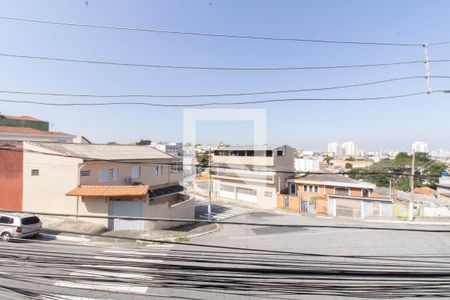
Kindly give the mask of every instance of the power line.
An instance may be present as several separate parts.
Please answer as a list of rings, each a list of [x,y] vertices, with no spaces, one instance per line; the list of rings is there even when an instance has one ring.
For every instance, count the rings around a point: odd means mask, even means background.
[[[93,24],[55,21],[43,20],[28,18],[20,18],[16,17],[0,16],[0,19],[5,20],[55,25],[77,27],[81,27],[101,29],[120,30],[124,31],[145,32],[149,33],[170,34],[190,36],[212,37],[241,39],[252,40],[281,41],[291,42],[312,43],[341,44],[357,45],[380,46],[390,46],[413,47],[421,47],[424,43],[404,43],[382,42],[347,41],[343,40],[316,39],[312,39],[289,37],[280,37],[256,35],[245,35],[227,34],[204,32],[194,32],[162,29],[142,28]]]
[[[282,174],[303,175],[333,175],[337,176],[344,175],[356,175],[365,176],[378,175],[401,176],[405,176],[407,177],[412,176],[420,178],[441,177],[441,174],[432,174],[420,175],[396,172],[369,172],[347,173],[334,173],[312,172],[301,172],[286,170],[257,169],[248,168],[248,169],[232,167],[233,166],[221,166],[219,165],[205,166],[197,164],[182,164],[182,166],[189,167],[221,169],[256,172],[269,172]],[[67,154],[49,153],[36,150],[15,148],[7,147],[7,145],[1,145],[0,141],[0,150],[15,152],[24,152],[49,156],[72,158],[81,159],[91,161],[111,162],[116,163],[136,165],[140,163],[113,159],[88,158],[86,157]],[[179,166],[181,163],[173,162],[165,163],[161,162],[155,163],[150,162],[145,165],[160,165]],[[36,143],[39,147],[39,143]],[[173,158],[177,160],[177,157]]]
[[[179,103],[175,104],[144,102],[133,101],[111,102],[92,102],[88,103],[80,102],[65,103],[24,100],[0,99],[0,102],[20,104],[29,104],[60,107],[88,106],[105,106],[128,105],[134,105],[156,107],[197,107],[220,106],[244,105],[274,103],[293,102],[304,102],[308,101],[325,102],[339,102],[370,101],[387,100],[407,98],[427,94],[426,92],[418,92],[414,93],[396,95],[373,97],[345,98],[293,98],[275,99],[257,100],[245,101],[223,102],[192,103]]]
[[[0,53],[0,56],[13,58],[30,59],[52,61],[76,63],[93,64],[118,66],[133,67],[155,68],[172,69],[198,70],[221,71],[283,71],[306,70],[342,69],[355,68],[361,68],[378,67],[402,65],[423,64],[423,60],[403,61],[382,63],[359,64],[324,66],[299,66],[277,67],[233,67],[211,66],[193,66],[152,64],[117,62],[111,61],[88,60],[74,59],[57,57],[45,56],[24,55],[7,53]],[[445,62],[448,60],[441,60],[437,62]],[[437,61],[429,61],[433,63]]]
[[[43,92],[10,90],[0,90],[0,93],[26,95],[49,96],[72,97],[106,98],[136,98],[140,97],[147,98],[191,98],[214,97],[226,97],[245,96],[260,95],[290,93],[333,90],[367,86],[380,84],[399,81],[403,81],[415,79],[423,79],[425,76],[409,76],[407,77],[400,77],[362,83],[356,84],[351,84],[335,86],[311,88],[282,90],[266,91],[240,92],[236,93],[221,93],[199,94],[176,94],[172,95],[168,94],[147,94],[143,93],[135,94],[102,94],[80,93]],[[433,76],[433,78],[440,78],[439,76]]]

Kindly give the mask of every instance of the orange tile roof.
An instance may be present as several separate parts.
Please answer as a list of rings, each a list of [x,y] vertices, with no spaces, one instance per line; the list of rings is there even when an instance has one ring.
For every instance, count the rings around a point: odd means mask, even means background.
[[[96,197],[102,198],[109,197],[144,197],[148,193],[149,189],[148,185],[121,186],[94,186],[84,185],[76,188],[65,194],[68,196],[73,196]]]
[[[10,116],[4,115],[6,116],[2,116],[8,119],[22,120],[35,121],[42,121],[42,120],[29,116]]]
[[[54,135],[61,134],[65,134],[67,133],[59,132],[54,132],[44,131],[32,128],[17,127],[7,126],[0,126],[0,132],[18,133],[33,134],[56,134]]]
[[[433,189],[428,187],[418,187],[414,189],[414,193],[430,195],[435,193],[437,191]]]

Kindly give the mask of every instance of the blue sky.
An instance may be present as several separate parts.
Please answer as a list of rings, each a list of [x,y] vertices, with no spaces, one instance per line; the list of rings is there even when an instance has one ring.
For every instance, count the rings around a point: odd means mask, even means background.
[[[149,1],[1,1],[0,15],[7,16],[72,22],[149,28],[236,34],[272,35],[281,37],[415,43],[450,40],[449,1],[435,1],[427,4],[422,1]],[[244,40],[221,38],[210,38],[43,25],[0,20],[0,52],[6,53],[155,64],[249,67],[358,64],[424,59],[421,47],[383,47]],[[134,68],[26,60],[0,57],[0,89],[81,93],[139,93],[174,94],[237,92],[294,89],[359,83],[396,77],[425,75],[423,64],[366,69],[259,72],[227,72]],[[352,140],[364,149],[394,148],[409,149],[412,142],[423,139],[431,149],[442,148],[450,149],[448,124],[450,94],[434,94],[394,101],[362,102],[312,102],[250,105],[231,108],[263,108],[267,110],[268,142],[304,148],[325,149],[327,142]],[[47,120],[53,124],[52,129],[86,136],[95,142],[132,142],[142,138],[156,140],[182,140],[182,109],[129,106],[61,108],[0,103],[0,112],[13,115],[30,115]],[[291,97],[371,97],[425,91],[426,85],[424,78],[368,87],[342,90],[226,99],[221,100],[254,100]],[[252,141],[251,125],[244,122],[233,124],[213,122],[198,127],[199,141],[206,143],[248,143]],[[35,100],[67,102],[94,101],[89,99],[43,97],[0,94],[1,99]],[[450,59],[450,45],[430,47],[430,59]],[[431,64],[431,75],[450,75],[450,64]],[[206,102],[213,99],[141,99],[156,102]],[[433,79],[433,89],[450,89],[450,79]]]

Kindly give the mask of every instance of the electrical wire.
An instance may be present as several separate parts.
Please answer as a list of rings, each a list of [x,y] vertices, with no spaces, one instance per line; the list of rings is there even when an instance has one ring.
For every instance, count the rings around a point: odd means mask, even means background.
[[[127,31],[142,32],[153,33],[172,34],[190,36],[215,37],[224,38],[230,38],[252,40],[281,41],[291,42],[312,43],[341,44],[359,45],[378,46],[390,46],[413,47],[422,47],[423,43],[404,43],[382,42],[347,41],[341,40],[317,39],[311,39],[288,37],[260,36],[262,35],[244,35],[226,34],[203,32],[193,32],[172,30],[145,28],[137,28],[121,26],[115,26],[95,24],[80,23],[44,20],[28,18],[11,17],[5,16],[0,16],[0,19],[5,20],[55,25],[77,27],[81,27],[101,29],[107,29]],[[432,43],[428,45],[434,45]]]
[[[26,95],[49,96],[72,97],[106,98],[134,98],[138,97],[149,98],[191,98],[214,97],[229,97],[242,96],[263,95],[272,94],[293,93],[304,92],[319,91],[343,89],[374,85],[386,83],[416,79],[423,79],[425,76],[408,76],[406,77],[400,77],[362,83],[335,86],[311,88],[295,89],[284,90],[264,91],[243,92],[233,93],[220,93],[198,94],[146,94],[142,93],[136,94],[102,94],[80,93],[70,93],[48,92],[23,91],[13,90],[0,90],[0,93]],[[434,76],[432,78],[448,78],[446,77]]]
[[[191,167],[209,169],[218,169],[233,170],[255,172],[260,172],[267,173],[265,172],[284,174],[290,174],[303,176],[310,175],[333,175],[337,176],[348,175],[350,174],[346,172],[340,173],[309,172],[301,172],[286,170],[281,170],[242,168],[238,168],[227,165],[224,166],[218,165],[205,166],[197,164],[182,164],[183,167]],[[7,145],[0,145],[0,150],[16,152],[23,152],[51,156],[82,159],[88,161],[96,161],[135,165],[139,163],[115,159],[107,159],[77,156],[78,155],[52,153],[28,149],[12,148]],[[405,177],[414,176],[419,178],[440,177],[442,176],[439,174],[413,175],[409,173],[393,172],[359,172],[351,175],[377,175],[400,176],[407,176]],[[159,165],[180,166],[180,162],[159,162],[155,163],[147,162],[143,165],[141,162],[141,166]],[[30,142],[37,145],[44,144],[43,147],[47,144],[53,144],[51,143]],[[181,157],[174,157],[174,159],[181,159]],[[1,141],[4,143],[9,141]]]
[[[318,102],[359,102],[363,101],[366,102],[382,100],[404,99],[427,94],[427,92],[414,92],[416,93],[411,93],[395,95],[372,97],[340,98],[287,98],[275,99],[255,100],[239,101],[217,102],[193,103],[161,103],[137,101],[105,102],[73,102],[67,103],[38,101],[32,100],[24,100],[0,99],[0,102],[6,103],[23,104],[30,104],[46,106],[63,107],[67,107],[82,106],[86,107],[97,106],[107,106],[128,105],[139,106],[162,107],[170,107],[174,108],[177,107],[181,108],[186,107],[197,107],[220,106],[249,105],[256,104],[281,103],[290,102],[307,102],[311,101]]]
[[[221,71],[284,71],[307,70],[320,70],[339,69],[360,68],[379,67],[418,64],[422,64],[423,60],[404,61],[381,63],[359,64],[325,66],[299,66],[277,67],[233,67],[211,66],[191,66],[173,65],[153,64],[131,63],[109,61],[91,60],[87,60],[64,58],[59,57],[43,56],[23,55],[7,53],[0,53],[0,56],[5,57],[12,58],[29,59],[51,61],[77,63],[89,64],[108,65],[116,66],[135,67],[154,68],[175,69],[198,70]],[[438,61],[429,61],[432,62],[445,62],[448,60],[440,60]]]

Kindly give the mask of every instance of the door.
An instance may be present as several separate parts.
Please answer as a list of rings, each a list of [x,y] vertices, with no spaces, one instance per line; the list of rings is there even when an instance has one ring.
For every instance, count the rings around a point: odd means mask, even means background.
[[[374,215],[373,212],[373,202],[371,201],[365,201],[363,202],[364,208],[364,216],[362,217],[370,217]]]
[[[393,215],[393,204],[391,203],[380,203],[380,215],[386,217],[392,217]]]
[[[331,216],[336,216],[335,205],[335,199],[332,198],[328,198],[328,215]]]
[[[111,200],[109,203],[109,216],[119,216],[136,217],[143,218],[144,201],[136,200]],[[144,230],[144,220],[133,220],[113,219],[109,219],[109,230]]]

